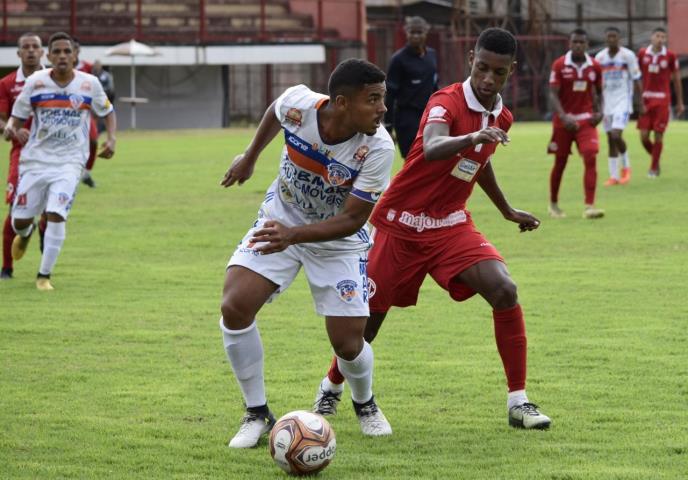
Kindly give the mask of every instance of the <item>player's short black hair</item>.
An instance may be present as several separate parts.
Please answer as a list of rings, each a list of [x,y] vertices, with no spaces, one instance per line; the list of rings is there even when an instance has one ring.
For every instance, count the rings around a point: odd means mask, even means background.
[[[75,43],[72,37],[68,34],[64,32],[56,32],[49,38],[48,45],[48,52],[50,52],[52,48],[52,44],[56,41],[61,40],[68,40],[73,48],[75,48]]]
[[[21,41],[22,39],[26,38],[35,37],[39,39],[39,44],[40,42],[42,47],[42,40],[40,36],[36,33],[32,32],[25,32],[18,37],[17,42],[17,46],[20,47]]]
[[[365,85],[381,83],[385,81],[386,75],[381,69],[372,63],[362,59],[349,59],[339,63],[330,76],[328,84],[328,91],[331,99],[333,99],[338,95],[347,95],[355,91],[361,90]]]
[[[605,29],[605,33],[614,32],[618,34],[620,34],[621,33],[619,28],[615,26],[610,26]]]
[[[405,23],[404,28],[407,29],[413,26],[421,26],[423,29],[428,30],[430,26],[424,18],[420,16],[410,16],[405,18]]]
[[[656,27],[652,32],[653,34],[657,32],[667,33],[666,29],[665,29],[662,27]]]
[[[493,27],[483,31],[478,38],[475,48],[475,53],[482,49],[485,49],[494,53],[506,55],[515,56],[517,45],[515,37],[508,31],[501,28]]]
[[[570,35],[582,35],[587,37],[587,34],[586,30],[580,27],[578,27],[571,31]]]

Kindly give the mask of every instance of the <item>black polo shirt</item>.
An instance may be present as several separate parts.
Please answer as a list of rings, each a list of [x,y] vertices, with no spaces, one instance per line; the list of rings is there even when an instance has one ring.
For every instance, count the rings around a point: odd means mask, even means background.
[[[394,53],[391,59],[386,81],[387,92],[386,103],[388,110],[385,120],[390,124],[394,116],[395,108],[399,110],[412,109],[422,112],[429,98],[438,88],[437,63],[437,52],[433,49],[426,46],[424,55],[420,55],[410,47],[406,46]]]

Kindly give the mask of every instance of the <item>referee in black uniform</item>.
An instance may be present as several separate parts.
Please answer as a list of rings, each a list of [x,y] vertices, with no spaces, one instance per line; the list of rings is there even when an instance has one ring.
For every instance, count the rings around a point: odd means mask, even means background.
[[[387,92],[386,101],[387,112],[385,116],[385,125],[389,131],[393,128],[401,154],[405,159],[417,132],[424,109],[432,93],[438,90],[437,61],[437,54],[435,50],[426,46],[426,41],[429,25],[421,16],[407,17],[404,28],[407,38],[406,46],[394,53],[391,59],[386,81]]]

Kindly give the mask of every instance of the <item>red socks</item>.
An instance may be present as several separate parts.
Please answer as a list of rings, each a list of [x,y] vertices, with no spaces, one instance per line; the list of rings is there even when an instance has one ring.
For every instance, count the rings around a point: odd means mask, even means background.
[[[651,170],[658,171],[659,169],[660,158],[663,146],[663,142],[655,142],[652,148],[651,154],[652,156]]]
[[[649,139],[641,139],[642,144],[644,148],[647,152],[648,154],[652,154],[653,150],[653,144]]]
[[[342,384],[345,380],[343,376],[339,370],[337,362],[337,358],[338,357],[334,356],[329,370],[327,374],[328,378],[332,383],[337,384]]]
[[[11,247],[15,234],[11,224],[11,216],[7,215],[4,223],[3,232],[3,257],[2,268],[5,269],[5,268],[9,269],[13,268],[13,261],[11,253]]]
[[[86,170],[91,171],[93,168],[94,164],[96,160],[96,157],[98,145],[97,141],[95,142],[91,141],[89,145],[89,155],[87,163],[85,167]]]
[[[587,154],[583,154],[584,166],[584,181],[585,203],[587,205],[594,205],[597,178],[596,163],[596,154],[585,153]]]
[[[520,305],[516,304],[513,308],[493,312],[495,335],[498,350],[503,363],[508,385],[508,391],[524,390],[526,381],[527,341],[523,314]]]
[[[565,168],[567,163],[568,155],[566,156],[556,156],[555,160],[550,176],[550,200],[553,204],[558,202],[558,194],[563,174]]]

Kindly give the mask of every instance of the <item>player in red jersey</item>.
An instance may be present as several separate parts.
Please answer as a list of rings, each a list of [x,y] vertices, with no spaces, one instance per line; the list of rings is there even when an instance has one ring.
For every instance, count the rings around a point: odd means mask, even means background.
[[[364,336],[369,343],[373,340],[390,308],[415,305],[421,284],[428,274],[457,301],[463,301],[478,293],[492,306],[496,341],[506,374],[508,386],[507,408],[509,425],[526,428],[547,428],[552,421],[529,402],[525,392],[527,343],[523,314],[517,299],[516,287],[498,251],[475,227],[465,205],[476,183],[481,187],[506,219],[518,224],[521,231],[535,230],[540,221],[529,213],[511,208],[498,185],[490,160],[498,143],[509,143],[507,132],[512,123],[512,115],[503,105],[499,93],[515,67],[516,40],[508,31],[491,27],[482,33],[469,57],[471,64],[470,78],[440,90],[431,97],[425,109],[418,132],[405,163],[376,207],[370,219],[376,230],[368,264],[370,314]],[[321,382],[314,406],[316,412],[326,415],[335,413],[343,388],[343,379],[334,361],[327,376]]]
[[[597,179],[596,156],[599,150],[599,140],[596,126],[603,118],[601,105],[602,91],[602,71],[600,65],[586,53],[588,46],[586,30],[578,28],[571,33],[568,52],[553,63],[549,81],[550,89],[550,99],[554,109],[553,124],[553,132],[547,152],[555,155],[555,160],[550,177],[550,196],[549,215],[554,218],[562,218],[566,215],[558,206],[558,195],[562,177],[571,149],[571,144],[575,141],[584,162],[584,181],[585,203],[583,217],[590,219],[603,217],[605,211],[595,208],[594,204]]]
[[[24,33],[19,37],[17,54],[21,64],[17,70],[0,79],[0,131],[4,128],[11,114],[12,108],[23,87],[26,78],[36,71],[42,68],[41,61],[43,54],[42,43],[40,37],[33,33]],[[8,173],[7,188],[5,200],[8,205],[12,206],[19,176],[19,158],[21,149],[28,139],[30,121],[17,132],[17,136],[12,139],[12,146],[10,154],[10,164]],[[11,218],[8,212],[3,228],[3,260],[0,279],[11,279],[13,272],[13,261],[11,253],[11,247],[15,234],[11,224]]]
[[[671,96],[670,85],[673,80],[677,103],[675,112],[677,117],[681,116],[685,109],[683,102],[683,93],[678,60],[675,54],[666,48],[666,31],[662,28],[656,28],[652,33],[650,46],[640,49],[638,56],[642,76],[643,92],[642,97],[645,108],[645,113],[640,115],[637,126],[640,131],[642,145],[651,156],[652,160],[648,175],[649,179],[659,177],[660,169],[660,158],[663,146],[663,134],[669,122],[669,111],[671,103]],[[650,131],[654,131],[654,143],[650,139]]]
[[[95,188],[96,184],[91,175],[97,156],[98,142],[98,136],[97,123],[96,119],[92,116],[89,133],[89,156],[82,175],[82,183],[91,188]],[[80,44],[78,40],[74,38],[75,46],[75,69],[87,73],[91,74],[93,69],[93,64],[84,60],[80,59]]]

